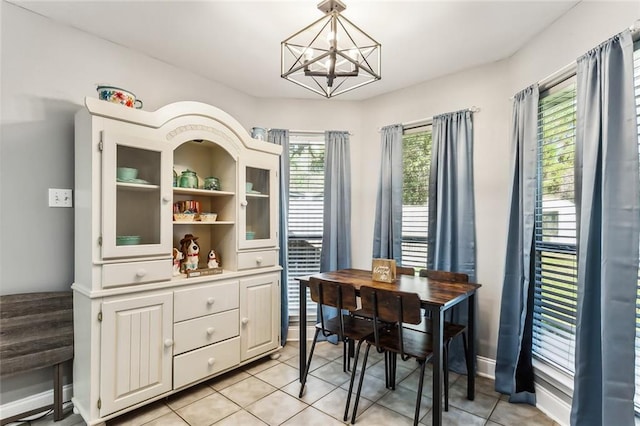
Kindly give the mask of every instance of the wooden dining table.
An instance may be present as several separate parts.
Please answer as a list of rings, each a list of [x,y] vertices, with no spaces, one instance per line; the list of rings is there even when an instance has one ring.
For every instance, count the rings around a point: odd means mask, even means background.
[[[432,321],[433,373],[433,392],[432,425],[442,425],[443,365],[443,335],[444,313],[449,309],[467,299],[468,319],[467,342],[469,354],[475,354],[475,299],[476,291],[482,285],[465,282],[441,282],[423,277],[404,275],[399,275],[393,283],[386,283],[373,280],[371,271],[355,269],[346,269],[317,274],[312,276],[327,281],[352,285],[359,296],[360,287],[367,286],[382,289],[401,291],[418,294],[423,308],[431,314]],[[300,311],[300,353],[300,382],[305,371],[307,358],[307,320],[306,298],[308,284],[311,277],[299,277]],[[471,362],[467,367],[467,398],[472,401],[475,396],[475,362]]]

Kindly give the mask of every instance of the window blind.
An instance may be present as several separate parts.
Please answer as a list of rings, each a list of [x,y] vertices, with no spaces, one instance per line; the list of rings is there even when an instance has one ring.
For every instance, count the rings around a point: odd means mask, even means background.
[[[536,357],[570,374],[574,372],[576,310],[577,298],[576,215],[574,200],[574,166],[576,111],[576,85],[575,77],[540,94],[538,118],[537,184],[535,214],[534,310],[533,319],[533,352]]]
[[[324,184],[324,134],[296,134],[290,133],[289,155],[290,161],[288,229],[288,258],[287,262],[288,274],[289,317],[294,322],[299,319],[299,283],[295,278],[320,272],[320,256],[322,248],[323,216]],[[315,303],[308,297],[306,301],[308,316],[315,317],[316,313]]]
[[[428,184],[431,156],[431,142],[432,134],[430,125],[424,130],[403,135],[403,197],[402,220],[402,266],[410,266],[418,268],[426,268],[428,247],[427,246],[428,222]]]

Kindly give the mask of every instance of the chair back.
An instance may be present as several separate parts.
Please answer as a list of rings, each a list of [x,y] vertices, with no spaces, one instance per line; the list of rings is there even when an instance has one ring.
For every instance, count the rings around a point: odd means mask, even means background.
[[[381,323],[394,324],[392,327],[397,327],[397,332],[398,340],[396,349],[400,354],[403,361],[409,358],[405,356],[404,349],[404,340],[402,323],[417,324],[421,322],[421,317],[420,300],[418,294],[389,290],[379,289],[362,285],[360,289],[360,295],[362,303],[362,309],[364,313],[372,316],[374,324],[374,335],[376,346],[380,352],[380,329]]]
[[[420,277],[425,277],[436,281],[449,282],[469,282],[469,278],[468,274],[438,270],[421,269],[419,273]]]
[[[415,269],[411,267],[396,266],[396,276],[403,275],[407,275],[414,276],[415,274]]]
[[[342,310],[352,311],[357,309],[356,294],[355,289],[352,285],[326,281],[312,276],[309,281],[310,294],[313,301],[321,305],[337,308],[340,327],[339,339],[344,339],[344,320],[342,314]],[[319,312],[322,330],[325,336],[332,334],[326,332],[324,312],[320,307]]]

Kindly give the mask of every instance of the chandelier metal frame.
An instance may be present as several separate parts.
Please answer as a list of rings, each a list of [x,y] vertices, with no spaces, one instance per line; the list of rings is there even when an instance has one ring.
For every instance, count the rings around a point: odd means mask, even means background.
[[[325,0],[318,4],[318,9],[325,13],[323,17],[292,35],[281,43],[281,77],[322,96],[329,98],[342,94],[381,79],[380,71],[381,65],[381,45],[349,20],[340,14],[346,7],[340,0]]]

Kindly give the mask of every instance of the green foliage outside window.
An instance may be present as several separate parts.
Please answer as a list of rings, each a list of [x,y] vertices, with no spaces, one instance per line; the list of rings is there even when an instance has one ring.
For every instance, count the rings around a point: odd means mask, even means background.
[[[431,156],[431,149],[432,135],[430,131],[424,131],[403,136],[403,167],[404,171],[403,192],[403,205],[409,205],[418,206],[427,204],[428,184]]]
[[[543,194],[554,194],[557,198],[572,201],[574,197],[573,172],[575,145],[576,109],[576,85],[574,83],[556,93],[540,98],[539,134],[542,159],[542,184]]]

